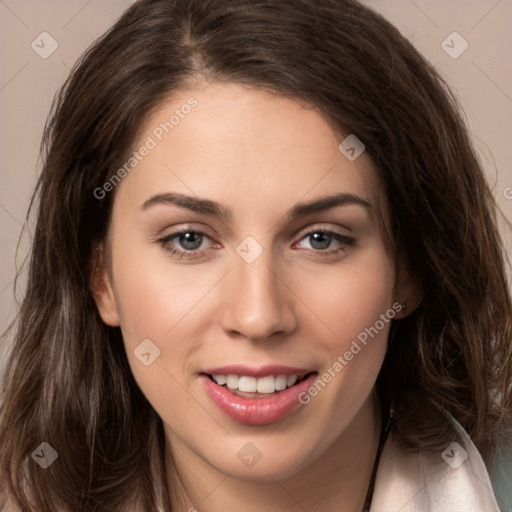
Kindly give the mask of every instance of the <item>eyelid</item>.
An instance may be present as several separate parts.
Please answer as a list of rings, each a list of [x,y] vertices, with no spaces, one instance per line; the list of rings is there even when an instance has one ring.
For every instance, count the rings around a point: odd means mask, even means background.
[[[157,239],[156,242],[167,242],[177,237],[182,234],[189,233],[194,233],[202,236],[211,240],[214,245],[216,243],[213,237],[201,229],[197,228],[183,227],[185,228],[180,228],[168,234],[162,236]],[[204,249],[200,250],[188,251],[186,252],[200,252],[206,250]]]
[[[201,232],[205,234],[211,238],[218,235],[213,234],[209,234],[208,232],[215,233],[212,229],[202,223],[186,222],[178,222],[173,224],[167,224],[162,228],[155,232],[154,236],[159,238],[168,236],[165,232],[169,232],[170,235],[174,234],[178,234],[182,232],[187,232],[192,231],[197,232]]]
[[[160,241],[163,239],[171,239],[183,233],[193,232],[207,237],[212,240],[218,235],[212,235],[202,228],[197,228],[190,224],[184,224],[177,228],[169,234],[163,235],[161,234],[170,228],[169,226],[159,231],[156,235],[158,239],[155,241]],[[350,235],[338,232],[336,228],[326,227],[320,223],[315,223],[299,230],[292,235],[292,238],[298,238],[298,242],[307,235],[310,235],[314,233],[321,232],[337,235],[348,238],[346,239],[352,238]],[[337,226],[351,232],[352,230],[345,226]]]
[[[170,253],[170,255],[191,260],[202,257],[204,253],[218,244],[210,235],[201,229],[186,225],[155,241],[161,245],[163,249]],[[322,233],[338,242],[338,246],[334,248],[321,250],[309,249],[305,249],[307,255],[317,255],[323,258],[333,257],[345,251],[356,243],[356,238],[343,234],[332,228],[320,227],[314,225],[306,228],[299,234],[293,237],[296,241],[291,245],[294,247],[301,243],[305,239],[313,234]],[[166,245],[173,239],[182,234],[191,232],[212,240],[213,246],[206,249],[195,249],[191,250],[175,248],[170,248]]]
[[[294,237],[294,238],[298,237],[302,238],[306,235],[311,234],[314,232],[327,232],[332,233],[349,238],[352,236],[338,231],[338,229],[343,229],[352,232],[352,231],[349,227],[337,225],[336,227],[331,227],[332,223],[329,227],[325,227],[327,223],[314,223],[313,225],[309,225],[305,228],[298,230]]]

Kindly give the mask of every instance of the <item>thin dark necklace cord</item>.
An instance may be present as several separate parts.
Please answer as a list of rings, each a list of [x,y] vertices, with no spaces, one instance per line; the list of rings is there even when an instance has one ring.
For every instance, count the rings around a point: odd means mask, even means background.
[[[393,416],[393,410],[389,409],[386,417],[383,422],[383,429],[382,429],[378,447],[368,488],[365,501],[362,512],[369,512],[371,507],[375,484],[378,467],[381,455],[387,438],[390,430]]]
[[[370,507],[371,507],[374,489],[377,471],[381,455],[391,427],[393,416],[393,410],[390,408],[383,419],[383,428],[382,428],[378,447],[375,460],[373,465],[372,472],[362,512],[370,512]]]

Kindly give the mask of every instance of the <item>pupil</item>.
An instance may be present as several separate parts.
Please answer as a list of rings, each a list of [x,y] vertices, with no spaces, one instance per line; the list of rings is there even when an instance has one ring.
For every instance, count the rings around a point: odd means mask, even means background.
[[[180,235],[179,239],[182,246],[187,250],[194,250],[200,247],[202,240],[202,235],[197,233],[189,232],[188,233],[184,233]]]
[[[313,239],[311,242],[312,247],[318,249],[325,249],[329,246],[330,240],[330,236],[323,233],[315,233],[312,235]],[[320,246],[315,247],[315,243],[319,244]]]

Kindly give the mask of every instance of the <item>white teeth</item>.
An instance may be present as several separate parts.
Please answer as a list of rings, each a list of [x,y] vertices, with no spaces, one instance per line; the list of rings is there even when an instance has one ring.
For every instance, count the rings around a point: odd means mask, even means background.
[[[287,385],[287,377],[284,375],[280,375],[276,378],[275,385],[275,389],[278,390],[282,390],[286,389]],[[297,377],[298,376],[295,376],[295,381]]]
[[[226,383],[228,388],[233,389],[238,389],[239,378],[235,375],[228,375],[227,378]]]
[[[287,375],[268,376],[257,378],[251,376],[223,375],[212,375],[214,381],[219,385],[225,385],[231,390],[238,390],[242,392],[253,392],[270,394],[276,391],[281,391],[294,385],[298,379],[298,375]]]
[[[257,383],[256,378],[248,376],[241,376],[239,379],[238,385],[238,389],[239,391],[248,392],[256,392],[257,388]]]
[[[291,375],[287,377],[286,382],[287,386],[290,387],[295,384],[295,383],[297,380],[297,375]]]
[[[260,393],[271,393],[275,391],[276,387],[275,383],[276,379],[272,376],[266,376],[268,377],[259,378],[257,381],[257,392]]]

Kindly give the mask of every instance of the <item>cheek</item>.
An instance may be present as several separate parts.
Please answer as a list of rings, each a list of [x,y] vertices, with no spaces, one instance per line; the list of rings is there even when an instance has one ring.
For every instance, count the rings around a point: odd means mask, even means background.
[[[199,348],[202,337],[199,331],[205,320],[205,307],[208,292],[216,282],[207,275],[204,280],[194,279],[189,274],[185,276],[176,270],[171,274],[152,269],[136,275],[128,273],[119,288],[123,337],[130,365],[135,378],[148,399],[156,406],[172,392],[174,404],[180,404],[181,386],[189,386],[190,370],[189,366],[195,352]],[[148,360],[153,361],[153,351],[155,355],[154,361],[148,368],[144,364]],[[140,356],[149,352],[151,356],[145,356],[146,361]],[[145,342],[150,350],[143,349]]]
[[[128,246],[129,237],[121,233],[118,237],[117,251],[113,256],[114,280],[118,310],[127,345],[132,345],[146,338],[158,340],[163,344],[167,344],[176,338],[176,332],[181,331],[185,326],[193,324],[195,319],[201,310],[201,302],[218,281],[218,277],[211,272],[206,272],[193,265],[177,263],[161,249],[145,241],[139,241]]]
[[[315,384],[302,399],[304,403],[314,403],[318,414],[327,423],[333,426],[333,437],[360,408],[373,387],[386,353],[389,330],[395,314],[393,306],[394,272],[391,263],[383,250],[368,252],[366,257],[353,265],[346,265],[314,279],[310,277],[302,281],[302,294],[308,298],[307,304],[317,315],[309,330],[317,341],[314,350],[326,354],[324,367]]]
[[[329,352],[338,355],[348,350],[353,340],[364,340],[364,333],[378,322],[379,338],[386,338],[390,322],[381,323],[381,316],[393,306],[394,274],[392,265],[383,249],[376,247],[374,251],[369,251],[356,263],[342,264],[315,275],[309,275],[301,280],[301,295],[307,307],[315,313],[318,329],[322,329],[327,335],[323,337],[325,345],[330,347]],[[391,317],[395,315],[392,310]]]
[[[168,395],[172,394],[174,404],[185,404],[189,397],[182,395],[182,385],[188,386],[186,367],[201,338],[196,332],[203,318],[209,292],[220,278],[210,272],[200,272],[191,265],[173,263],[161,249],[155,250],[153,244],[134,242],[133,235],[118,230],[113,241],[112,264],[114,271],[115,294],[127,356],[134,376],[142,391],[157,410],[167,407]]]
[[[174,265],[161,257],[157,263],[148,252],[135,249],[131,251],[119,251],[113,262],[116,297],[124,342],[128,359],[134,378],[145,396],[161,417],[170,418],[175,411],[188,410],[185,418],[178,417],[173,422],[189,424],[197,416],[197,422],[201,421],[199,409],[190,406],[190,395],[186,390],[190,385],[186,368],[190,357],[197,348],[198,336],[193,333],[200,321],[202,300],[216,282],[213,276],[206,275],[201,279],[194,279],[194,270],[188,270],[186,265]]]

